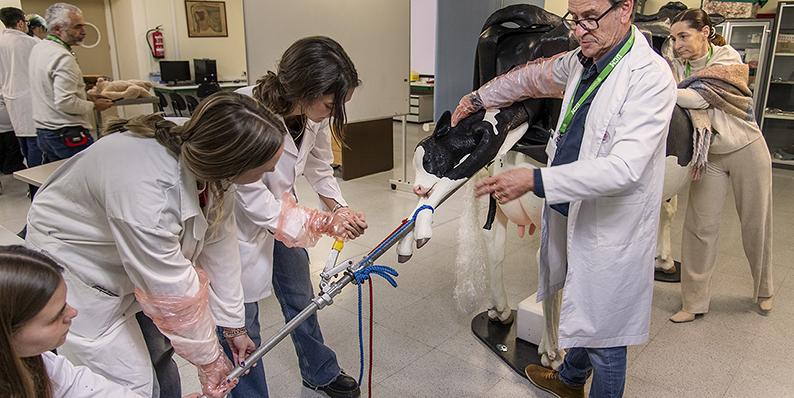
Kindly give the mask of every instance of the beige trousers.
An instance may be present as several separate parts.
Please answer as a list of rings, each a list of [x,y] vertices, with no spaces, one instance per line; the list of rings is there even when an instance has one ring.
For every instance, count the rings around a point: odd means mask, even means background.
[[[772,180],[771,159],[765,140],[761,138],[741,149],[727,154],[709,154],[707,168],[700,180],[691,182],[682,238],[682,261],[681,282],[683,310],[690,313],[706,313],[709,307],[711,279],[715,268],[723,204],[728,184],[732,186],[740,222],[743,247],[754,282],[754,302],[760,298],[769,297],[773,294],[772,233]]]

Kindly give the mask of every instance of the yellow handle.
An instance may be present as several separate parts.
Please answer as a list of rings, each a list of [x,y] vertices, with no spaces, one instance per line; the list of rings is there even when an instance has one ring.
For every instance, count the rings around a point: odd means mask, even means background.
[[[344,244],[345,243],[339,240],[335,240],[335,241],[332,246],[332,250],[341,251],[343,248]]]

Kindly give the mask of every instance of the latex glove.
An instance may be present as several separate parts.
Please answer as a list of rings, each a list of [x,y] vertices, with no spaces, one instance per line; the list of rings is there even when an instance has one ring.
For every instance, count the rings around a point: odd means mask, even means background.
[[[230,338],[225,338],[230,348],[233,355],[234,366],[241,366],[241,361],[244,361],[256,348],[255,344],[246,333],[242,335]]]
[[[198,375],[203,394],[211,398],[224,398],[232,388],[238,383],[239,379],[227,379],[227,375],[231,372],[232,368],[231,363],[227,357],[221,353],[215,361],[205,365],[198,366]]]
[[[482,180],[475,185],[475,196],[479,197],[490,193],[498,203],[503,204],[518,198],[534,189],[534,171],[523,167],[519,167]]]
[[[462,97],[451,118],[451,127],[455,127],[459,121],[478,111],[483,108],[483,103],[477,91],[475,91],[463,97]]]
[[[364,213],[354,211],[346,207],[342,207],[333,214],[339,215],[344,221],[343,225],[347,232],[350,240],[351,240],[363,235],[364,231],[368,226],[366,222]]]
[[[354,237],[347,227],[357,228],[338,213],[323,212],[316,210],[298,206],[292,196],[287,191],[282,197],[282,203],[275,238],[282,242],[288,247],[313,247],[322,235],[327,235],[333,238],[344,242]]]

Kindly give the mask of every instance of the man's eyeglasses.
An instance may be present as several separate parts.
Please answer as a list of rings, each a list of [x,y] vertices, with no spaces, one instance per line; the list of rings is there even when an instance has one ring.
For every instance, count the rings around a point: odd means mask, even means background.
[[[607,10],[598,17],[596,18],[588,18],[580,20],[576,20],[571,18],[565,18],[569,15],[569,11],[564,15],[562,19],[563,23],[567,28],[571,30],[575,30],[578,25],[587,31],[590,31],[598,29],[600,20],[613,10],[623,3],[623,1],[617,1]]]

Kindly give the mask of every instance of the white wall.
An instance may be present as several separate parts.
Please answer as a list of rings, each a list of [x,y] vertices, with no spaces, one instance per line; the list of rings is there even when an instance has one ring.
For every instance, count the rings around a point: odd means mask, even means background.
[[[20,1],[18,0],[0,0],[0,8],[8,7],[10,6],[12,7],[21,8]],[[0,27],[3,27],[1,23]]]
[[[411,13],[410,60],[411,58],[410,66],[411,70],[423,75],[433,75],[435,68],[435,45],[437,4],[436,0],[411,0]]]
[[[242,9],[242,0],[225,0],[228,31],[228,37],[196,38],[188,38],[187,29],[186,14],[183,1],[175,0],[110,0],[116,43],[120,79],[148,79],[148,74],[159,70],[159,60],[152,57],[146,41],[146,32],[161,24],[164,36],[165,60],[191,60],[197,58],[217,59],[218,75],[220,79],[230,79],[239,78],[246,69],[246,63]]]

